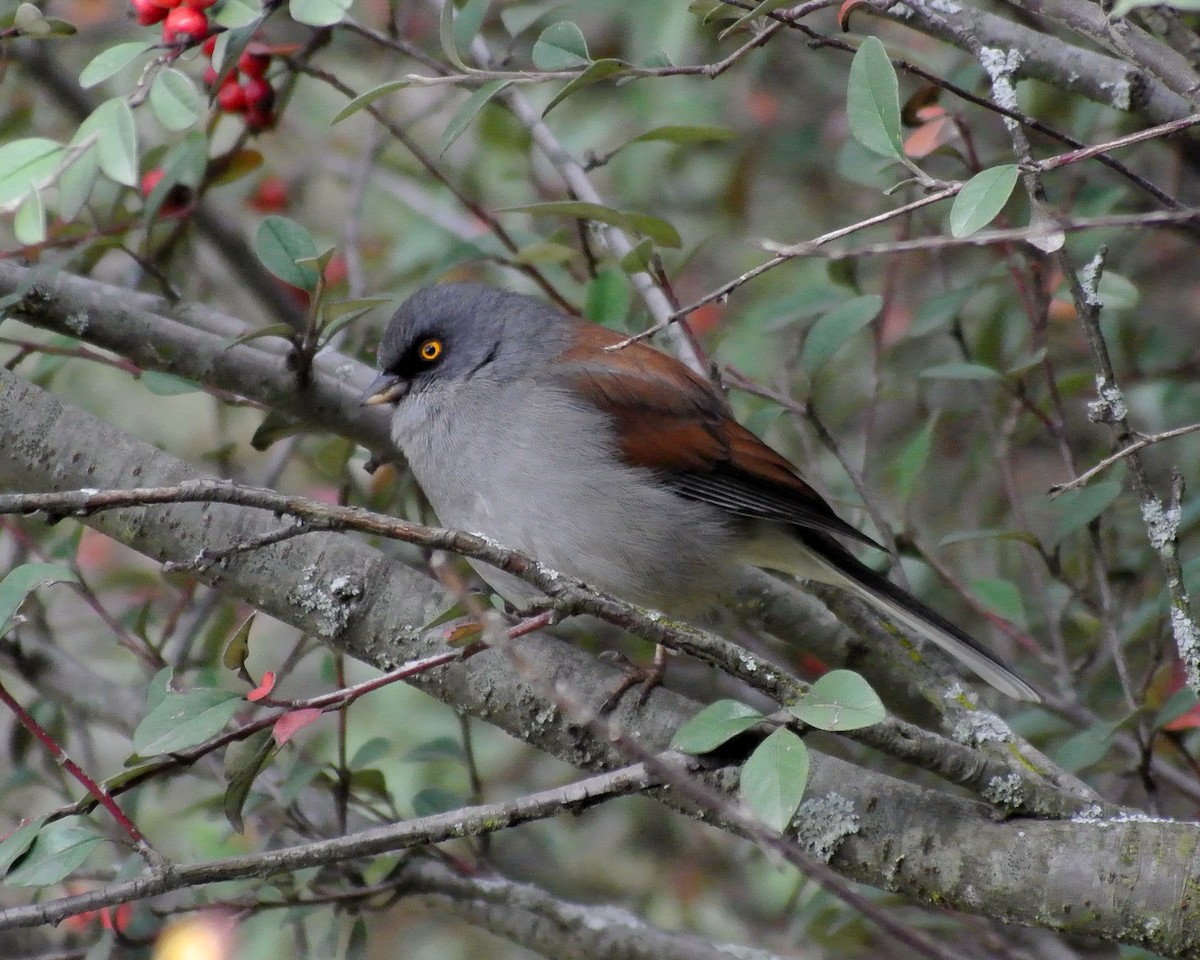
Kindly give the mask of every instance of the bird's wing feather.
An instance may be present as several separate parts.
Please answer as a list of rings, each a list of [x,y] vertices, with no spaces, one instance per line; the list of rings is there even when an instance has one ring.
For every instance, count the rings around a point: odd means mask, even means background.
[[[676,360],[639,342],[608,354],[603,365],[589,358],[597,348],[621,341],[619,334],[590,325],[581,326],[577,346],[565,352],[555,374],[571,389],[614,419],[619,453],[628,464],[656,471],[665,483],[686,498],[711,503],[746,519],[761,519],[842,536],[878,547],[874,541],[840,519],[823,498],[799,476],[792,464],[731,417],[721,396],[709,383]]]

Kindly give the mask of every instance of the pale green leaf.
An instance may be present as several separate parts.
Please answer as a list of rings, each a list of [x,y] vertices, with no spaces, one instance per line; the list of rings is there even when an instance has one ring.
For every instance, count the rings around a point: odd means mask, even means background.
[[[475,117],[489,101],[511,85],[512,80],[497,79],[488,82],[473,92],[456,112],[447,124],[443,132],[440,152],[444,153],[467,128]]]
[[[880,723],[886,716],[886,711],[877,693],[859,674],[849,670],[840,669],[831,671],[820,677],[797,703],[788,706],[788,711],[805,723],[823,730],[836,731],[854,730]]]
[[[40,191],[35,187],[26,196],[17,209],[13,222],[13,232],[18,242],[24,245],[40,244],[46,237],[46,212]]]
[[[859,143],[872,152],[889,158],[898,159],[903,156],[901,136],[898,85],[897,77],[882,42],[877,37],[868,37],[862,44],[852,60],[849,78],[847,106],[848,121],[852,134]]]
[[[34,562],[20,565],[12,569],[0,582],[0,635],[4,632],[5,627],[31,592],[45,585],[63,582],[75,582],[76,577],[69,569],[49,563]]]
[[[79,85],[86,90],[93,87],[119,72],[152,47],[144,41],[131,41],[110,47],[93,57],[79,76]]]
[[[289,0],[289,12],[293,19],[300,23],[315,27],[325,27],[335,25],[343,20],[350,6],[351,0]]]
[[[46,185],[64,158],[64,148],[54,141],[42,138],[27,138],[0,145],[0,209],[10,208],[27,195],[32,188]]]
[[[740,797],[758,820],[779,831],[787,829],[801,802],[808,778],[810,762],[807,749],[802,739],[789,730],[781,728],[776,730],[758,745],[742,767],[739,788]]]
[[[161,123],[170,130],[177,131],[186,129],[194,125],[205,110],[204,103],[191,78],[175,68],[167,68],[160,71],[152,84],[149,98],[152,109]]]
[[[1019,171],[1015,164],[1008,164],[982,170],[965,183],[955,198],[949,216],[950,231],[955,238],[968,236],[992,222],[1007,202],[1017,182]]]
[[[570,21],[560,21],[549,26],[541,33],[532,50],[532,60],[539,69],[546,71],[557,71],[584,66],[591,62],[584,36],[577,25]]]
[[[877,295],[865,295],[845,302],[816,321],[808,330],[800,357],[801,368],[811,376],[824,367],[840,348],[864,327],[877,317],[883,305],[883,298]]]
[[[146,757],[179,751],[206,741],[224,729],[244,701],[238,695],[215,688],[203,688],[180,693],[171,691],[147,715],[139,724],[133,735],[133,746],[139,756]]]
[[[285,282],[310,292],[316,288],[320,276],[314,268],[297,265],[297,261],[318,256],[316,245],[308,231],[301,225],[285,217],[279,216],[268,216],[259,226],[255,240],[255,250],[260,260],[269,271]]]
[[[626,65],[617,59],[601,59],[593,63],[577,77],[566,84],[552,99],[542,112],[543,118],[556,106],[568,97],[577,91],[624,70]]]
[[[705,707],[682,725],[676,732],[671,742],[672,749],[691,754],[703,754],[715,749],[734,737],[752,727],[763,718],[759,711],[737,701],[726,699],[717,701]]]

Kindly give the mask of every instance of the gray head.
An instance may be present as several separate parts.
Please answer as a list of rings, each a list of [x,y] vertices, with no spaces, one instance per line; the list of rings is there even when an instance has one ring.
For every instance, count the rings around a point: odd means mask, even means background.
[[[559,355],[565,348],[570,335],[566,318],[542,300],[479,284],[451,283],[422,288],[401,305],[390,320],[378,350],[378,364],[382,372],[362,396],[364,406],[399,401],[410,393],[421,391],[432,383],[481,377],[502,381],[523,377],[530,364]]]

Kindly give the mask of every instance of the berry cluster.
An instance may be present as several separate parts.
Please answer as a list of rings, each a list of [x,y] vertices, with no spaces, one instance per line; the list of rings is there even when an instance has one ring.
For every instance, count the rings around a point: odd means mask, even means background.
[[[131,0],[139,24],[146,26],[162,21],[163,42],[170,44],[197,42],[208,35],[209,25],[205,10],[213,5],[217,0]]]
[[[271,55],[251,43],[239,58],[236,66],[227,73],[217,89],[218,71],[210,62],[204,73],[204,83],[211,89],[216,88],[216,102],[219,109],[227,113],[242,113],[247,129],[256,132],[271,128],[275,122],[274,108],[275,92],[266,76],[271,60]],[[216,42],[216,36],[206,39],[202,49],[211,60]]]

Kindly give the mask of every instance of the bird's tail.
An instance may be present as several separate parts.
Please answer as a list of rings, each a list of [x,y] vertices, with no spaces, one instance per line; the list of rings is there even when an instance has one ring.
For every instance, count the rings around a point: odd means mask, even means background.
[[[847,590],[863,599],[886,616],[932,642],[967,666],[996,689],[1013,698],[1040,703],[1041,695],[971,637],[944,617],[883,576],[860,562],[831,538],[812,533],[801,536],[811,552],[810,561],[814,561],[831,575],[819,579]]]

